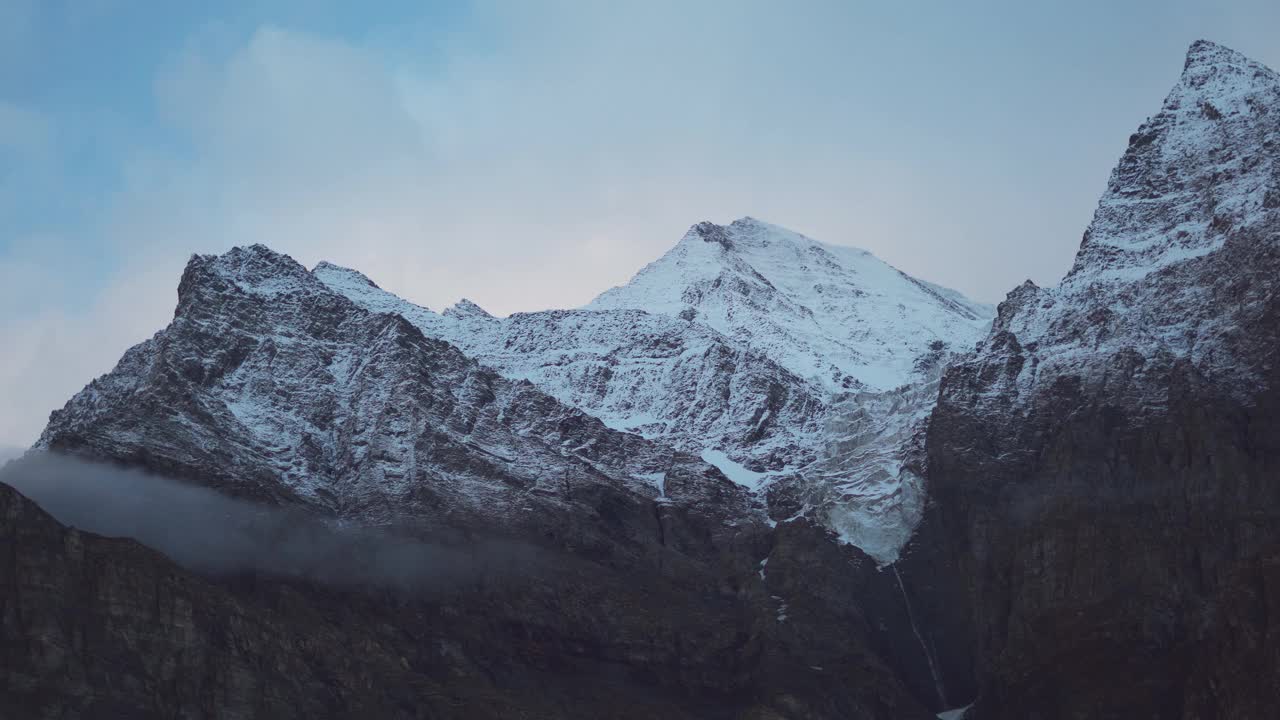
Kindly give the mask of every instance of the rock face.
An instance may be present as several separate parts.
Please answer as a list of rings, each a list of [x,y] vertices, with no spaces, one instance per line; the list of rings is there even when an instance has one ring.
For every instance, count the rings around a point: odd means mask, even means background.
[[[327,286],[368,311],[401,315],[430,337],[443,338],[508,378],[529,380],[545,392],[615,428],[627,430],[712,461],[749,488],[768,486],[777,520],[807,516],[884,564],[894,560],[918,522],[924,505],[923,481],[904,462],[918,448],[924,422],[937,399],[937,382],[948,357],[971,348],[989,322],[989,308],[900,272],[864,251],[821,243],[751,217],[728,224],[697,223],[670,252],[583,309],[520,313],[498,320],[468,300],[438,314],[388,293],[357,271],[322,262],[311,272]]]
[[[705,486],[726,493],[726,511],[751,522],[747,495],[702,461],[604,426],[601,422],[542,393],[527,382],[512,382],[477,364],[446,342],[426,337],[400,315],[369,313],[326,287],[299,264],[260,245],[191,260],[180,285],[178,306],[172,325],[128,352],[113,372],[93,382],[53,416],[36,447],[141,465],[176,478],[196,477],[232,494],[279,502],[303,502],[325,512],[370,522],[391,514],[462,515],[481,522],[519,525],[550,506],[572,503],[574,495],[618,494],[654,500],[664,493],[664,476],[706,475]],[[686,487],[672,482],[672,499]]]
[[[562,556],[541,555],[535,571],[509,577],[476,576],[423,596],[378,589],[345,588],[243,575],[201,578],[131,540],[105,538],[64,527],[9,487],[0,483],[0,715],[15,718],[297,718],[342,717],[417,718],[809,718],[929,718],[870,650],[860,615],[807,594],[788,620],[774,618],[778,601],[764,596],[768,615],[753,615],[749,596],[719,584],[707,566],[619,570]],[[819,623],[834,623],[841,634],[825,636]],[[797,575],[780,552],[781,572]]]
[[[951,355],[971,348],[990,321],[990,309],[950,291],[909,277],[862,250],[822,244],[797,233],[747,217],[724,227],[707,222],[696,224],[672,250],[637,274],[628,285],[607,291],[585,309],[522,313],[498,320],[467,300],[439,314],[389,294],[357,271],[321,262],[312,273],[330,288],[367,310],[401,315],[429,336],[445,339],[507,378],[529,381],[561,401],[603,420],[608,426],[637,433],[714,462],[733,478],[753,489],[768,485],[777,520],[807,516],[884,563],[892,562],[918,522],[923,505],[923,483],[904,463],[918,447],[923,423],[935,402],[940,371]]]
[[[932,639],[942,646],[970,648],[981,693],[973,715],[979,718],[1266,717],[1280,701],[1275,682],[1274,560],[1280,529],[1280,373],[1275,362],[1280,324],[1280,76],[1228,49],[1200,41],[1192,46],[1181,78],[1158,113],[1135,133],[1109,184],[1071,271],[1058,288],[1019,287],[1001,305],[992,330],[975,354],[947,370],[926,437],[929,510],[902,568],[934,610]],[[958,683],[972,682],[958,653],[943,652]]]

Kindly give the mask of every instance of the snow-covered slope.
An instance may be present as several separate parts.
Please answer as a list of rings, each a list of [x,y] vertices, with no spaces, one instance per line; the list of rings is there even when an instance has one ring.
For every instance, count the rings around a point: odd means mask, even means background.
[[[444,339],[511,380],[527,380],[556,398],[601,419],[608,426],[652,438],[697,455],[706,450],[720,451],[760,472],[800,467],[816,460],[826,403],[824,393],[765,357],[700,324],[637,310],[563,310],[516,314],[498,320],[467,300],[438,314],[382,290],[358,272],[323,263],[312,271],[323,283],[370,311],[400,314],[430,336]]]
[[[967,351],[985,334],[994,310],[968,300],[958,293],[910,277],[863,250],[821,243],[794,232],[748,217],[722,227],[708,222],[696,224],[672,250],[640,271],[628,284],[605,292],[586,307],[593,309],[634,308],[695,320],[765,354],[798,375],[813,380],[829,390],[859,389],[888,390],[913,381],[917,361],[939,342],[954,351]]]

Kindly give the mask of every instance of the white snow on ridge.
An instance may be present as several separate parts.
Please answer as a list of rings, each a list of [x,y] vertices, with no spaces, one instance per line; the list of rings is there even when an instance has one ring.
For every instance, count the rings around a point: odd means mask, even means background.
[[[877,390],[891,389],[912,381],[916,360],[938,340],[954,351],[968,351],[987,332],[994,308],[968,300],[958,293],[910,277],[861,249],[820,243],[800,234],[748,217],[724,227],[705,222],[694,226],[672,250],[637,273],[628,284],[602,293],[587,308],[633,308],[693,319],[766,354],[788,369],[834,392],[855,387]]]

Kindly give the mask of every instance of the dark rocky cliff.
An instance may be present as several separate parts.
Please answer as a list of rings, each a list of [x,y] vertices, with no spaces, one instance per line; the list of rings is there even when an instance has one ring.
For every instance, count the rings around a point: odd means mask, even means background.
[[[463,574],[427,592],[327,584],[238,573],[209,576],[191,572],[131,540],[104,538],[63,526],[6,485],[0,484],[0,715],[7,718],[251,718],[380,717],[393,718],[765,718],[929,718],[870,647],[866,622],[849,597],[826,594],[834,585],[819,577],[813,587],[804,581],[817,563],[781,544],[773,560],[779,580],[751,585],[715,564],[672,554],[663,566],[608,567],[548,546],[522,554],[520,572]],[[687,548],[695,544],[700,521],[670,524]],[[829,543],[837,570],[851,561]]]
[[[1058,289],[1018,288],[1001,307],[991,334],[972,358],[948,369],[927,434],[930,507],[904,567],[924,592],[956,607],[938,611],[931,624],[938,643],[970,650],[980,697],[973,715],[978,718],[1259,718],[1272,716],[1280,701],[1276,677],[1275,554],[1280,542],[1280,280],[1280,159],[1280,77],[1231,51],[1202,41],[1192,47],[1182,79],[1158,114],[1135,134],[1110,183],[1072,271]]]

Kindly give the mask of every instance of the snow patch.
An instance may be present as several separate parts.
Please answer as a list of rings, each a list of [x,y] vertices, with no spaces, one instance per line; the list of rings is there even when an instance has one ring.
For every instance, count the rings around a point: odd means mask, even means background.
[[[731,459],[723,451],[709,448],[702,451],[701,456],[702,460],[716,467],[730,480],[753,491],[758,490],[769,474],[752,471]]]

